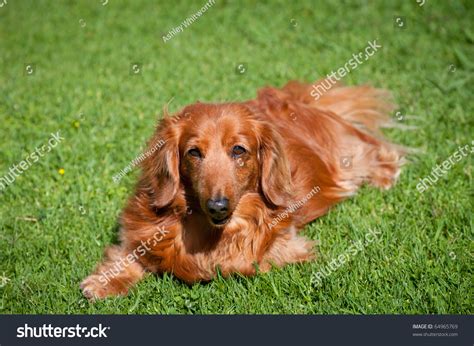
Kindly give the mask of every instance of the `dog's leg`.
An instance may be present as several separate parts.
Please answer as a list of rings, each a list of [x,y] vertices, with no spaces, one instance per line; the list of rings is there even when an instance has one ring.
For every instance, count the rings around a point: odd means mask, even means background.
[[[260,271],[265,272],[269,271],[272,265],[278,266],[280,267],[292,263],[299,263],[312,260],[316,258],[313,247],[316,243],[296,234],[296,230],[293,226],[288,234],[281,237],[277,237],[271,246],[265,254],[259,266]]]
[[[99,264],[94,273],[90,275],[82,282],[80,286],[84,295],[89,299],[101,299],[109,296],[124,295],[128,292],[128,289],[141,279],[144,274],[144,270],[141,264],[135,260],[130,260],[133,256],[120,246],[115,245],[109,247],[105,250],[105,254],[103,262]]]

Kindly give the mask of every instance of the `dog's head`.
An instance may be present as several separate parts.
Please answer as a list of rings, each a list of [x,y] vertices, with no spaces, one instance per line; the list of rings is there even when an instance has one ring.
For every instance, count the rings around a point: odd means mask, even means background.
[[[212,226],[221,227],[229,221],[242,196],[249,192],[258,192],[271,207],[284,206],[289,201],[290,195],[291,177],[288,163],[282,145],[280,135],[268,124],[260,120],[248,106],[241,104],[227,104],[215,105],[198,103],[187,107],[173,117],[166,117],[161,123],[149,144],[149,148],[153,148],[158,143],[164,144],[144,162],[144,173],[154,191],[154,203],[157,208],[164,208],[171,205],[179,191],[183,191],[190,208],[197,208],[205,215]]]

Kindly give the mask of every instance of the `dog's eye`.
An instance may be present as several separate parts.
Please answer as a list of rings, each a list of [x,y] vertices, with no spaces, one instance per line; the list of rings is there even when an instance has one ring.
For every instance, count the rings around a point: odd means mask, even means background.
[[[193,148],[188,151],[188,154],[192,156],[197,158],[201,158],[202,157],[201,153],[197,148]]]
[[[242,147],[237,145],[232,148],[232,156],[234,157],[238,157],[245,153],[246,152],[245,148]]]

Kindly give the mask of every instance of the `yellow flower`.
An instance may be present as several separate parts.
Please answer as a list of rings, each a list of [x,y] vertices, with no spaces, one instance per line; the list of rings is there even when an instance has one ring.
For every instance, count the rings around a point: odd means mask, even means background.
[[[76,121],[73,123],[74,127],[79,128],[80,126],[80,122],[78,121]]]
[[[65,171],[63,168],[60,168],[58,171],[58,172],[60,175],[64,175]]]

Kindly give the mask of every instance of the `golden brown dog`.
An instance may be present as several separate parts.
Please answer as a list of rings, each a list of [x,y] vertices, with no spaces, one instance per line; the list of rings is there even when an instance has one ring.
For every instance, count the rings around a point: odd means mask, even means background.
[[[405,152],[402,148],[389,143],[379,137],[378,129],[390,122],[387,114],[394,109],[387,92],[369,87],[335,87],[315,101],[311,94],[311,85],[291,81],[283,89],[265,88],[260,91],[256,100],[240,103],[212,104],[197,103],[187,107],[173,117],[165,116],[148,145],[152,149],[158,142],[165,143],[143,162],[141,178],[121,217],[121,244],[108,247],[102,263],[81,284],[84,294],[91,299],[123,294],[147,272],[169,272],[188,283],[212,279],[218,271],[225,276],[236,272],[247,275],[268,271],[271,267],[310,260],[313,256],[313,243],[297,233],[306,224],[324,214],[335,203],[355,193],[362,184],[367,183],[385,189],[391,187],[398,176]]]

